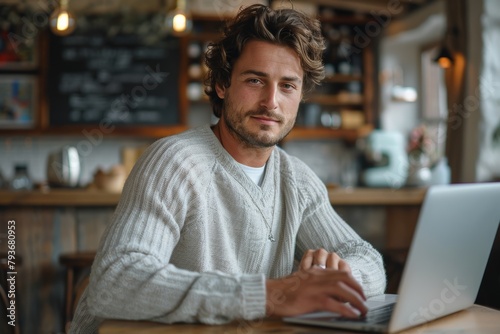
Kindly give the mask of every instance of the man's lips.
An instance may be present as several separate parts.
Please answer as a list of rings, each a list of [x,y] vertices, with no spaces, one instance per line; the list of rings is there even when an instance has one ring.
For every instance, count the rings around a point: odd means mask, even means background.
[[[266,124],[275,124],[280,122],[280,120],[276,118],[269,117],[258,115],[254,115],[251,117],[259,122]]]

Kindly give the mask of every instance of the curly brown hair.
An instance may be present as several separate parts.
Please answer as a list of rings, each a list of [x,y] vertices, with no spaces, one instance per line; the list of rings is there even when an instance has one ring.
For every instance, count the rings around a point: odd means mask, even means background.
[[[229,87],[233,65],[239,57],[246,43],[251,40],[258,40],[286,46],[292,48],[299,56],[304,74],[303,95],[309,92],[324,79],[324,70],[322,55],[325,45],[324,39],[321,32],[321,26],[318,20],[309,17],[298,11],[286,8],[274,10],[265,5],[255,4],[240,10],[236,17],[225,27],[223,36],[221,40],[210,44],[205,54],[204,61],[208,68],[205,80],[205,93],[209,96],[215,116],[220,117],[223,106],[223,100],[218,97],[215,87],[216,83],[224,87]]]

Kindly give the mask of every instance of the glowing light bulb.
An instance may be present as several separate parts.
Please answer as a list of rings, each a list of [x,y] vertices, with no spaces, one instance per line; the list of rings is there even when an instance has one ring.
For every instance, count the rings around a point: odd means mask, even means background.
[[[186,11],[180,9],[176,9],[168,14],[165,21],[165,27],[168,33],[179,36],[186,34],[190,32],[192,28],[192,20]]]
[[[172,27],[174,31],[178,32],[182,32],[186,30],[187,22],[187,21],[186,17],[182,14],[176,14],[173,18],[173,25]]]
[[[438,59],[438,61],[439,65],[443,68],[447,68],[451,67],[451,62],[450,58],[444,57],[442,57]]]
[[[62,36],[70,34],[75,30],[76,26],[76,21],[72,13],[62,7],[57,9],[51,14],[50,21],[50,26],[51,30],[54,34]]]
[[[67,12],[61,12],[57,19],[57,30],[62,31],[67,30],[69,26],[69,16]]]
[[[448,49],[446,45],[443,45],[443,46],[440,50],[437,56],[434,60],[443,68],[449,68],[452,66],[454,59],[452,52]]]

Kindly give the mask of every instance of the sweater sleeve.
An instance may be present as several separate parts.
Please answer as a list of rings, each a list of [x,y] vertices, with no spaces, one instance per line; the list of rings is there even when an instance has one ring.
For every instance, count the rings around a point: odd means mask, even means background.
[[[157,147],[152,149],[140,160],[128,179],[112,221],[102,238],[100,247],[93,265],[89,285],[79,305],[75,317],[77,324],[72,329],[72,333],[94,333],[101,319],[107,318],[137,320],[150,320],[167,323],[182,322],[200,322],[210,324],[220,324],[236,319],[255,319],[265,316],[265,278],[263,274],[226,274],[219,271],[205,272],[195,272],[181,269],[169,263],[173,251],[182,236],[181,232],[186,218],[192,212],[187,208],[194,206],[199,199],[188,189],[196,186],[191,184],[186,185],[185,180],[193,179],[191,173],[199,173],[196,166],[187,166],[189,159],[183,161],[183,168],[178,168],[174,171],[165,172],[172,164],[157,163],[166,155]],[[197,187],[205,187],[200,177]],[[166,174],[172,176],[167,180],[163,179]]]
[[[371,244],[361,238],[335,211],[331,206],[325,186],[315,175],[310,175],[308,184],[300,190],[307,207],[304,211],[304,217],[297,236],[297,257],[299,261],[307,249],[323,248],[330,252],[335,252],[350,265],[354,277],[362,286],[367,297],[383,294],[386,286],[386,277],[381,255]]]

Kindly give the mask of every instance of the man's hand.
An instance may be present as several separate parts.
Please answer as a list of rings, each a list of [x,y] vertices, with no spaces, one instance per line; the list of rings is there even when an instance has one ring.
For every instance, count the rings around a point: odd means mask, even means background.
[[[355,317],[367,313],[366,299],[361,286],[353,277],[349,265],[335,253],[330,253],[323,249],[307,251],[301,261],[298,272],[281,279],[267,280],[266,285],[266,300],[267,316],[276,316],[281,317],[290,316],[317,311],[328,311],[335,312],[347,317]]]

